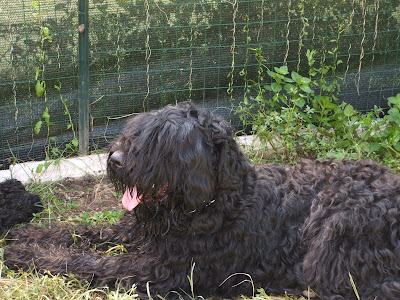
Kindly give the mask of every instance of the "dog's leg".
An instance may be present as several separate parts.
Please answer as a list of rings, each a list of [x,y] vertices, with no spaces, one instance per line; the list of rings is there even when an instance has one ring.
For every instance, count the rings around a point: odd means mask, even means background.
[[[134,235],[134,224],[135,220],[130,216],[124,216],[117,224],[109,226],[99,227],[77,226],[79,227],[63,227],[47,228],[41,227],[35,224],[29,224],[26,226],[12,228],[5,238],[9,244],[26,244],[33,245],[37,244],[46,247],[46,245],[56,245],[67,248],[71,247],[83,250],[93,249],[106,250],[109,248],[118,244],[122,244],[132,240]]]
[[[147,295],[147,283],[149,282],[151,293],[156,295],[169,290],[171,282],[166,283],[170,278],[176,276],[176,289],[187,286],[189,282],[179,280],[186,277],[176,275],[176,270],[172,271],[170,267],[162,265],[164,260],[159,257],[160,253],[155,253],[151,246],[141,242],[139,237],[134,237],[135,227],[130,216],[115,225],[103,228],[83,227],[74,229],[68,228],[43,228],[33,224],[19,228],[13,228],[8,237],[9,244],[4,250],[4,257],[6,265],[13,270],[24,269],[35,269],[41,272],[48,271],[53,274],[74,274],[80,279],[87,281],[93,286],[123,287],[128,290],[135,284],[143,297]],[[128,253],[123,252],[121,256],[107,256],[106,250],[116,244],[120,244]],[[185,265],[189,270],[190,262],[185,261]]]
[[[120,256],[111,256],[99,255],[92,252],[76,252],[70,249],[53,245],[46,246],[40,245],[13,244],[5,248],[5,253],[6,265],[10,268],[15,270],[22,269],[26,270],[33,269],[39,272],[43,272],[47,271],[54,275],[59,274],[73,274],[78,278],[87,282],[93,287],[102,287],[107,286],[111,288],[123,288],[128,290],[136,286],[136,291],[143,299],[148,297],[149,292],[152,296],[163,295],[171,289],[178,291],[182,288],[188,289],[188,281],[182,282],[183,274],[177,274],[175,268],[178,266],[163,266],[161,258],[153,254],[149,254],[139,251],[124,254]],[[171,278],[177,278],[172,282]]]

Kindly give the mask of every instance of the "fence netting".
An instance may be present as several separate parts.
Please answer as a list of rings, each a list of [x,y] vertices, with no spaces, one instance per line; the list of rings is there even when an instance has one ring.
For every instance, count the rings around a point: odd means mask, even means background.
[[[271,69],[285,65],[300,72],[307,63],[305,55],[307,49],[317,49],[316,60],[329,59],[333,42],[339,38],[337,56],[343,63],[338,66],[337,74],[343,78],[340,98],[362,111],[367,111],[376,106],[386,107],[388,97],[400,92],[399,59],[400,1],[364,0],[230,0],[225,1],[197,0],[90,0],[89,8],[90,137],[91,150],[101,149],[119,132],[127,117],[138,113],[181,101],[190,100],[230,119],[237,128],[241,122],[234,112],[235,106],[243,100],[246,80],[257,77],[257,63],[254,49],[261,47],[266,64]],[[11,162],[42,159],[73,139],[78,128],[78,0],[5,0],[0,9],[0,168],[7,168]]]

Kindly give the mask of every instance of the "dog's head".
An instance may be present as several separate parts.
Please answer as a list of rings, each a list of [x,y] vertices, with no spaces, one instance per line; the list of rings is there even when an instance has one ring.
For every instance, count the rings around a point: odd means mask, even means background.
[[[198,110],[191,102],[183,102],[175,106],[169,105],[162,109],[138,115],[129,120],[125,128],[120,135],[110,146],[107,167],[109,177],[119,191],[124,193],[123,202],[125,207],[130,210],[142,205],[157,210],[162,206],[166,206],[170,210],[177,209],[188,212],[201,209],[208,205],[221,193],[225,194],[232,190],[238,189],[240,184],[243,170],[243,164],[247,162],[233,138],[233,129],[228,122],[206,110]]]

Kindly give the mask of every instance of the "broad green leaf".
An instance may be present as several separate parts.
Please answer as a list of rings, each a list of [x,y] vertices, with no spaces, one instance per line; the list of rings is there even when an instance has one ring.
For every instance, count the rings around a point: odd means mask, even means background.
[[[291,76],[291,77],[295,82],[300,84],[301,82],[301,78],[302,76],[297,73],[298,72],[292,71]]]
[[[311,79],[307,77],[301,77],[301,83],[306,84],[307,84],[311,83]]]
[[[391,115],[396,115],[396,117],[399,113],[399,109],[397,108],[392,108],[388,110],[388,114]]]
[[[42,115],[43,117],[47,124],[48,123],[49,125],[50,117],[49,111],[47,106],[45,110]]]
[[[41,27],[42,30],[44,35],[47,36],[51,35],[50,34],[50,29],[47,27]]]
[[[327,154],[326,152],[326,157],[335,157],[336,162],[337,161],[340,161],[344,159],[345,158],[345,154],[343,153],[331,151],[330,150]]]
[[[316,50],[312,50],[312,51],[308,49],[307,50],[306,54],[309,64],[309,65],[313,65],[315,61],[313,58],[315,56],[316,52]]]
[[[39,133],[41,129],[42,123],[43,123],[42,121],[38,121],[35,125],[34,130],[35,134],[39,134]]]
[[[71,141],[75,148],[77,148],[79,144],[79,142],[77,138],[75,138]]]
[[[301,75],[294,71],[292,71],[291,76],[294,81],[300,85],[305,84],[309,84],[311,81],[311,79],[306,77],[301,76]]]
[[[278,93],[282,90],[282,86],[276,83],[272,83],[271,86],[272,91],[276,93]]]
[[[284,76],[283,80],[288,83],[293,83],[294,82],[291,78],[285,77]]]
[[[264,88],[267,90],[272,92],[273,91],[271,85],[266,84],[265,86],[264,84]]]
[[[301,85],[300,87],[302,91],[303,91],[308,94],[314,93],[313,92],[313,90],[307,85]]]
[[[388,98],[388,102],[389,104],[393,104],[399,107],[400,107],[400,93],[398,94],[394,97],[390,97]]]
[[[325,97],[321,97],[322,103],[325,108],[330,109],[334,109],[338,106],[337,105],[333,103],[328,99],[330,98]]]
[[[296,101],[293,102],[297,105],[295,106],[298,106],[299,108],[303,108],[305,104],[305,100],[302,98],[300,98]]]
[[[276,78],[276,77],[278,74],[272,71],[267,71],[267,73],[270,77],[275,78]]]
[[[36,173],[41,173],[43,169],[44,165],[45,164],[39,164],[36,169]]]
[[[282,66],[279,68],[275,67],[274,69],[278,74],[285,75],[289,74],[288,67],[286,66]]]
[[[271,71],[267,71],[267,74],[271,77],[277,81],[282,80],[283,80],[286,78],[282,75]]]
[[[382,148],[381,144],[376,142],[375,143],[371,143],[368,148],[369,152],[374,152]]]
[[[37,97],[41,97],[44,94],[45,90],[45,81],[40,81],[38,79],[35,87]]]
[[[355,113],[355,111],[353,107],[349,104],[347,104],[343,112],[345,116],[349,117],[354,115]]]
[[[294,94],[296,91],[296,86],[292,84],[285,84],[284,88],[286,92],[288,92],[290,94]]]
[[[388,121],[396,123],[400,125],[400,113],[398,109],[396,108],[390,108],[388,112],[387,119]]]

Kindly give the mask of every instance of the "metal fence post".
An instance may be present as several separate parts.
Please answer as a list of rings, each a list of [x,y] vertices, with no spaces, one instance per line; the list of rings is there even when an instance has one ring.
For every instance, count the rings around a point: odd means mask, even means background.
[[[79,151],[84,154],[87,154],[89,149],[89,30],[89,16],[88,18],[89,5],[88,0],[79,0],[78,6],[79,14],[79,25],[78,29],[79,33],[79,81],[78,90],[79,98]]]

